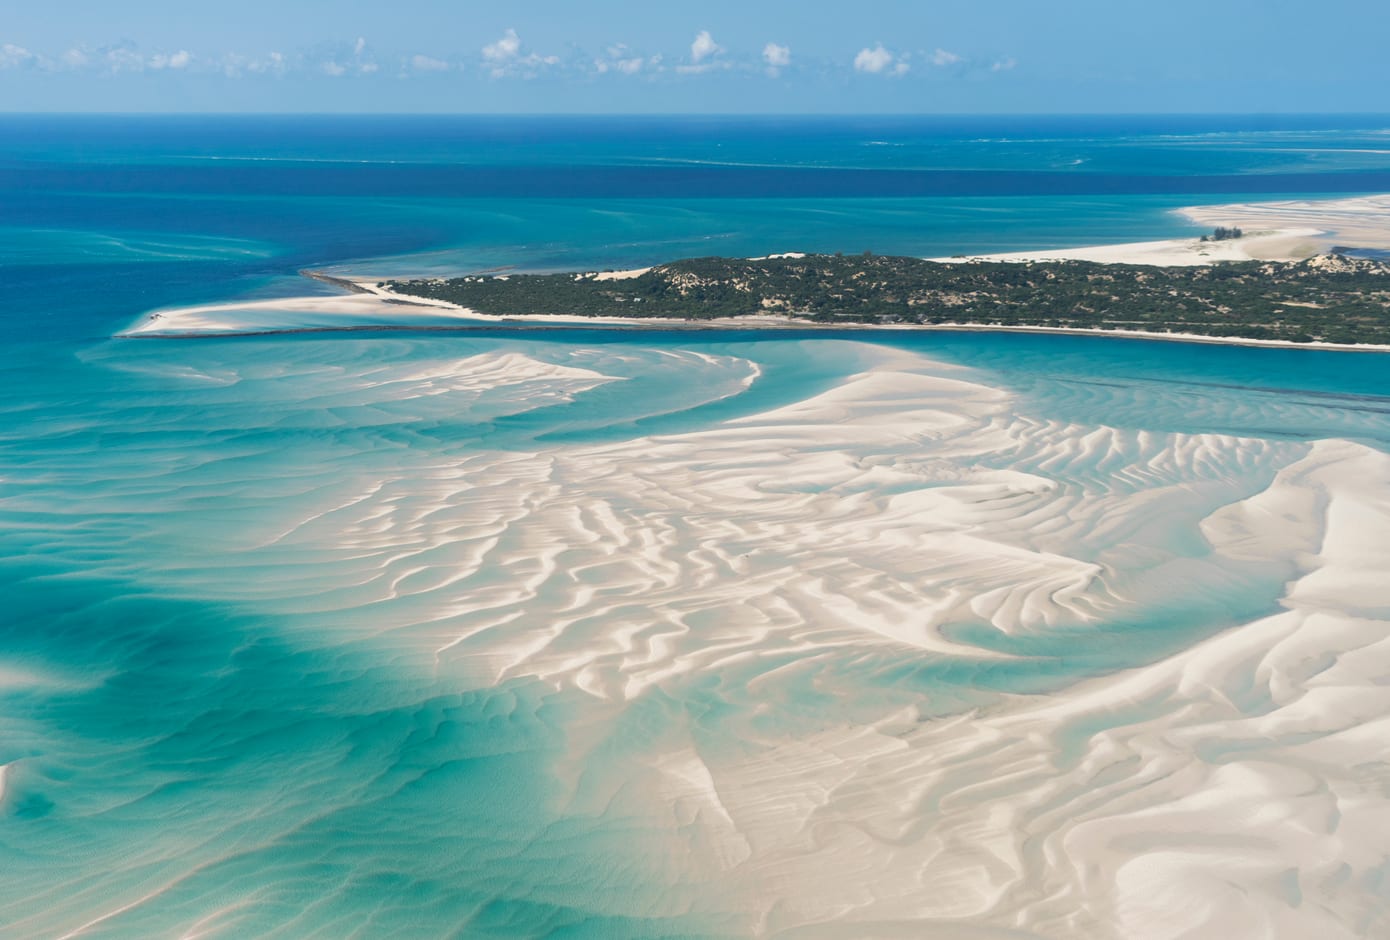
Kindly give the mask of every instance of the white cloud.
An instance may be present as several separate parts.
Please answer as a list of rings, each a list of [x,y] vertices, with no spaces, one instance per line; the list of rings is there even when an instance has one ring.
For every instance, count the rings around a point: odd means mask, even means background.
[[[445,61],[421,54],[416,54],[410,58],[409,62],[412,69],[422,72],[430,72],[445,71],[450,68],[449,64]]]
[[[285,55],[277,51],[272,51],[263,58],[251,58],[235,53],[229,53],[223,56],[221,63],[222,72],[229,78],[240,78],[244,72],[260,75],[282,75],[287,71],[288,65]]]
[[[894,65],[891,74],[895,76],[901,76],[907,74],[911,68],[910,64],[906,62],[900,61]]]
[[[287,68],[285,55],[277,51],[271,51],[264,60],[254,60],[250,65],[251,70],[259,73],[283,75]]]
[[[10,43],[0,44],[0,69],[16,68],[30,63],[37,57],[26,48]]]
[[[701,30],[691,44],[691,61],[698,65],[705,60],[722,52],[722,48],[716,44],[708,30]]]
[[[895,56],[880,43],[873,48],[863,48],[856,56],[853,64],[856,71],[874,74],[882,73],[894,62]]]
[[[708,30],[701,30],[691,44],[690,63],[675,66],[675,72],[682,74],[698,74],[719,70],[728,70],[733,67],[732,62],[718,57],[725,51],[713,39]]]
[[[648,64],[648,60],[638,57],[608,60],[595,60],[595,68],[601,75],[613,71],[626,75],[633,75],[639,73]],[[652,57],[651,64],[659,63],[659,57]]]
[[[148,63],[149,68],[153,70],[162,70],[166,69],[177,70],[185,69],[190,64],[192,57],[190,53],[185,50],[181,50],[172,54],[156,54],[151,56]]]
[[[958,63],[962,61],[962,56],[938,47],[930,57],[932,64],[939,67],[943,67]]]
[[[271,52],[256,56],[230,51],[212,55],[198,55],[186,49],[146,52],[129,40],[110,46],[95,47],[76,45],[50,56],[30,52],[12,44],[0,45],[0,69],[18,67],[34,68],[52,72],[86,72],[111,76],[144,73],[190,73],[221,74],[228,78],[240,78],[247,74],[284,75],[296,69],[336,76],[352,73],[369,74],[379,69],[373,61],[346,61],[341,48],[336,56],[292,59],[281,52]]]
[[[489,65],[491,78],[500,78],[512,75],[519,75],[524,78],[534,78],[542,68],[560,65],[560,57],[553,55],[543,56],[534,52],[522,55],[522,43],[516,31],[509,28],[500,39],[483,47],[482,52],[483,59]]]
[[[104,53],[104,64],[113,73],[128,72],[139,72],[144,70],[146,66],[145,58],[129,45],[123,45],[113,48],[107,48]]]
[[[202,58],[185,49],[145,53],[134,43],[128,41],[103,47],[72,46],[52,57],[32,53],[10,44],[0,46],[0,68],[22,65],[35,67],[46,71],[91,72],[113,75],[148,72],[223,71],[237,72],[246,65],[247,58],[230,53],[211,59]]]
[[[991,67],[991,71],[998,72],[1011,70],[1016,67],[1017,63],[1015,59],[1010,57],[1005,59],[994,62]]]
[[[518,35],[515,29],[508,28],[503,37],[492,43],[485,45],[482,50],[484,60],[494,63],[504,63],[516,58],[519,54],[521,43]]]
[[[789,47],[772,42],[768,42],[763,49],[762,56],[766,64],[773,68],[780,68],[788,66],[791,60],[791,53]]]
[[[345,67],[334,61],[329,61],[322,64],[320,68],[323,73],[332,77],[339,77],[345,74],[347,70]]]
[[[657,69],[662,58],[658,55],[647,58],[635,54],[627,45],[619,43],[608,47],[603,57],[594,60],[594,69],[599,74],[606,74],[611,71],[626,75],[634,75],[646,69],[651,70]]]
[[[364,37],[359,36],[356,40],[354,46],[354,55],[360,57],[365,50],[367,44]]]

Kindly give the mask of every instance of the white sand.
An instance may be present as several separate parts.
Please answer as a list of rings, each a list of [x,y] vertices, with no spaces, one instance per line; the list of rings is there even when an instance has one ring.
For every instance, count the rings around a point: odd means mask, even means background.
[[[1390,250],[1390,194],[1334,200],[1308,200],[1193,207],[1182,210],[1183,214],[1199,224],[1214,226],[1240,227],[1247,231],[1267,228],[1314,229],[1321,233],[1317,239],[1319,249],[1323,251],[1335,246]]]
[[[594,280],[601,281],[619,280],[632,279],[640,276],[651,270],[650,266],[642,268],[620,271],[609,271],[597,273],[593,276]]]
[[[350,326],[356,324],[393,324],[445,317],[468,318],[468,313],[453,305],[412,297],[409,304],[390,302],[385,292],[374,289],[375,296],[352,294],[337,296],[315,295],[159,309],[145,315],[118,335],[129,336],[274,330],[321,326]]]
[[[852,323],[825,324],[782,315],[768,314],[701,320],[553,314],[490,315],[443,301],[398,294],[373,286],[374,298],[362,295],[289,297],[272,300],[160,309],[144,316],[117,336],[129,337],[240,333],[364,325],[404,325],[438,323],[443,316],[455,326],[525,324],[574,326],[597,325],[645,330],[684,330],[758,329],[839,332],[865,330],[985,331],[1109,336],[1146,340],[1366,352],[1390,352],[1390,345],[1310,343],[1117,329],[1095,330],[1034,326],[1027,327],[965,323],[872,325]],[[406,306],[391,302],[392,297],[412,301]]]
[[[568,754],[552,770],[574,821],[632,811],[633,839],[665,839],[674,886],[698,885],[736,935],[797,938],[937,937],[996,938],[1364,937],[1390,935],[1381,879],[1390,862],[1390,580],[1390,456],[1351,441],[1297,442],[1077,424],[1034,416],[966,370],[891,350],[825,339],[864,371],[823,394],[697,432],[501,452],[355,452],[355,476],[338,476],[321,506],[297,493],[281,514],[248,518],[245,532],[210,541],[201,510],[184,513],[200,552],[163,573],[172,596],[235,600],[268,612],[324,615],[338,632],[370,631],[389,656],[483,685],[520,677],[574,693],[600,718],[568,730]],[[1161,661],[1038,696],[971,692],[1030,666],[952,632],[955,624],[979,624],[1002,635],[1077,645],[1103,624],[1185,616],[1177,604],[1263,596],[1268,607]],[[613,378],[588,362],[556,364],[513,353],[353,372],[351,404],[454,416],[485,391],[520,410],[558,401]],[[756,379],[754,364],[669,349],[672,376],[694,367],[735,385]],[[285,308],[274,301],[192,308],[180,322],[217,326]],[[300,313],[333,315],[344,302],[359,317],[412,310],[359,297],[312,299]],[[949,662],[955,686],[931,677]]]
[[[1078,260],[1102,263],[1138,264],[1160,266],[1192,266],[1224,261],[1274,260],[1298,260],[1314,256],[1319,250],[1322,230],[1311,228],[1272,228],[1249,232],[1240,239],[1202,242],[1199,238],[1165,240],[1063,249],[1006,253],[961,257],[931,259],[939,262],[982,261],[1016,262]]]
[[[1390,933],[1378,879],[1390,860],[1390,675],[1390,546],[1390,456],[1349,441],[1298,442],[1085,425],[1034,416],[969,371],[892,350],[827,339],[816,350],[864,362],[863,371],[820,395],[696,432],[501,452],[357,452],[354,477],[333,481],[332,502],[254,523],[227,555],[163,572],[174,595],[234,599],[262,610],[322,613],[338,634],[369,630],[392,659],[485,686],[509,679],[537,680],[569,693],[597,717],[568,729],[554,776],[570,820],[630,819],[632,840],[662,839],[675,907],[692,884],[734,935],[777,937],[1072,937],[1150,940],[1207,935],[1356,938]],[[1254,595],[1268,602],[1229,629],[1151,665],[1035,696],[974,691],[1034,667],[952,633],[961,623],[1086,650],[1092,630],[1156,616],[1186,626],[1179,603]],[[450,411],[480,387],[514,388],[543,403],[608,377],[587,359],[558,364],[495,354],[433,365],[385,363],[378,374],[346,377],[360,405]],[[666,350],[673,376],[687,366],[726,383],[755,373],[738,359]],[[205,541],[202,512],[187,521]]]
[[[1363,936],[1387,917],[1367,912],[1365,883],[1389,860],[1390,802],[1379,789],[1390,772],[1390,684],[1383,681],[1390,644],[1390,548],[1390,457],[1349,442],[1289,443],[1078,426],[1020,416],[1006,394],[970,382],[968,373],[903,354],[877,351],[879,365],[823,395],[702,432],[403,471],[355,500],[276,535],[271,548],[335,540],[358,561],[340,565],[397,649],[423,644],[442,670],[544,679],[620,709],[633,702],[674,699],[713,676],[730,708],[795,715],[804,690],[843,697],[843,721],[798,735],[748,721],[738,749],[707,749],[696,734],[656,742],[633,779],[668,808],[674,860],[743,917],[751,936],[999,936],[1169,938],[1198,935],[1217,924],[1227,936]],[[943,632],[947,624],[982,620],[1005,634],[1038,635],[1165,610],[1176,596],[1218,596],[1273,573],[1285,584],[1278,611],[1147,668],[948,719],[923,718],[938,704],[907,687],[881,686],[875,672],[943,657],[1008,668],[1009,657],[965,646]],[[572,813],[602,814],[614,795],[579,785],[599,758],[580,740],[557,775],[574,781]],[[383,528],[370,523],[408,491],[427,501]],[[1187,556],[1167,548],[1194,527],[1211,551]],[[517,377],[529,368],[516,359],[490,375]],[[1273,471],[1268,487],[1252,484],[1251,466]]]
[[[1071,248],[931,259],[945,263],[974,260],[1015,262],[1069,260],[1164,266],[1188,266],[1224,261],[1270,260],[1275,261],[1304,260],[1339,246],[1379,249],[1390,248],[1390,194],[1335,200],[1297,201],[1188,207],[1179,212],[1199,225],[1239,227],[1246,233],[1240,239],[1202,242],[1199,237]]]

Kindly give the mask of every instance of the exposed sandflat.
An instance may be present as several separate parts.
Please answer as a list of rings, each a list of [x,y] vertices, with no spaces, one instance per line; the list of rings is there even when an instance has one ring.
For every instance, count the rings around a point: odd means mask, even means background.
[[[789,937],[974,936],[1178,938],[1218,926],[1228,936],[1364,937],[1364,882],[1385,865],[1390,806],[1381,790],[1390,761],[1390,685],[1383,681],[1389,631],[1390,456],[1348,441],[1280,442],[1217,434],[1164,434],[1027,417],[1006,393],[976,383],[972,373],[905,353],[861,349],[873,365],[828,392],[703,431],[440,463],[363,481],[360,494],[259,537],[260,551],[290,560],[306,545],[336,546],[341,590],[373,608],[392,645],[493,683],[526,676],[581,693],[615,711],[698,692],[740,722],[738,748],[709,748],[696,728],[644,745],[636,778],[662,811],[633,819],[643,838],[669,837],[681,881],[711,886],[752,934]],[[1045,638],[1156,615],[1266,589],[1274,610],[1149,666],[1042,695],[943,701],[892,673],[904,663],[952,662],[983,675],[1016,667],[1014,657],[962,642],[950,625],[981,622],[1005,636]],[[411,395],[436,382],[444,395],[490,383],[583,390],[604,377],[508,354],[405,375]],[[573,814],[605,813],[615,794],[589,786],[598,745],[579,743],[555,772],[573,791]],[[839,697],[844,721],[792,732],[803,696]],[[273,606],[278,583],[264,581],[259,601]],[[1183,547],[1200,531],[1205,550]]]

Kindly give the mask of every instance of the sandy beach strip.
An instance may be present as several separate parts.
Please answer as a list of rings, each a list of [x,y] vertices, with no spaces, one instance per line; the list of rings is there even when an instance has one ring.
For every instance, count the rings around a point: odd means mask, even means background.
[[[1247,233],[1243,238],[1218,241],[1203,241],[1198,237],[1070,248],[929,259],[942,263],[975,261],[1016,262],[1086,261],[1109,264],[1148,265],[1163,267],[1199,266],[1218,262],[1265,261],[1297,261],[1312,257],[1326,250],[1321,241],[1326,231],[1306,226],[1265,229]]]

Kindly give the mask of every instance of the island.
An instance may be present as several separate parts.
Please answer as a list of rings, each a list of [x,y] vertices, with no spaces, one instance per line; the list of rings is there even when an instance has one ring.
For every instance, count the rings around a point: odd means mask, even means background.
[[[1065,260],[1014,262],[978,260],[942,261],[872,254],[792,254],[753,259],[710,257],[682,260],[637,271],[612,273],[482,274],[461,277],[359,282],[353,287],[391,298],[415,298],[500,317],[547,315],[699,321],[777,317],[816,324],[989,327],[1114,331],[1306,343],[1390,345],[1390,262],[1335,251],[1299,261],[1232,261],[1172,267]]]

